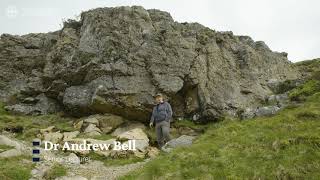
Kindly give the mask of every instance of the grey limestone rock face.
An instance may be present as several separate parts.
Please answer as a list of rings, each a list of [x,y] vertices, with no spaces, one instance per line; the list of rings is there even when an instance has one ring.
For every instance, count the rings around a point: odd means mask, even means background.
[[[99,113],[110,113],[134,120],[147,121],[150,115],[153,104],[153,95],[158,92],[162,92],[172,105],[175,117],[191,117],[200,115],[197,119],[214,120],[218,118],[223,114],[236,115],[239,109],[253,108],[258,107],[261,100],[273,93],[268,84],[271,79],[278,82],[297,79],[299,75],[287,58],[285,53],[272,52],[265,43],[260,41],[256,42],[247,36],[236,36],[231,32],[218,32],[196,23],[179,23],[173,20],[169,13],[153,9],[147,10],[138,6],[131,7],[100,8],[82,12],[80,21],[67,21],[61,30],[44,34],[30,34],[22,36],[2,35],[0,41],[0,99],[10,105],[21,105],[25,99],[29,101],[41,94],[55,101],[55,106],[59,106],[70,114],[77,116]],[[29,103],[25,112],[32,112],[29,106],[37,106]]]

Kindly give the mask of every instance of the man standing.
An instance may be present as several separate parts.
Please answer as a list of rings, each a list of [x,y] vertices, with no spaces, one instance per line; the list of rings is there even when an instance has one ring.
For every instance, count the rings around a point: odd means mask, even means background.
[[[161,95],[160,93],[155,96],[155,100],[157,104],[153,109],[151,118],[150,123],[150,127],[152,127],[155,123],[155,128],[157,139],[157,141],[160,149],[166,142],[168,142],[170,140],[170,136],[169,132],[170,128],[170,122],[173,114],[171,106],[169,103],[164,101],[163,98],[162,93]]]

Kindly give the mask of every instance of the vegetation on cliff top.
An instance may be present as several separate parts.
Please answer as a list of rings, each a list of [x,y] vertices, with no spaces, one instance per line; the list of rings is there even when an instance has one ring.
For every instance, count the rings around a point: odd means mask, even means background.
[[[309,60],[308,60],[295,63],[295,66],[298,67],[298,68],[300,72],[301,73],[308,76],[308,75],[311,76],[312,79],[315,79],[320,80],[320,58],[317,59]]]
[[[296,101],[304,101],[306,97],[320,91],[320,59],[316,59],[312,60],[299,62],[295,64],[296,66],[299,70],[306,80],[307,82],[291,91],[289,94],[290,99]]]

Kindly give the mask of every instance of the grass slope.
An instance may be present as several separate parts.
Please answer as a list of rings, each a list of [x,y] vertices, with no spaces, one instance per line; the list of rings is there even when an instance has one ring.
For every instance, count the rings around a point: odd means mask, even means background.
[[[239,121],[226,121],[210,125],[206,133],[199,138],[191,147],[185,148],[179,148],[168,154],[163,154],[156,159],[148,163],[145,167],[122,178],[123,179],[318,179],[320,176],[320,92],[306,98],[305,104],[297,106],[291,106],[272,117],[262,117],[251,120]]]
[[[32,177],[31,176],[30,171],[31,173],[32,168],[34,168],[34,164],[30,161],[31,157],[27,156],[19,156],[21,157],[4,158],[0,158],[0,179],[3,180],[27,180]],[[27,162],[23,162],[24,159]]]
[[[17,115],[10,114],[4,110],[4,106],[1,102],[0,105],[0,132],[2,131],[6,131],[15,132],[16,138],[22,140],[26,141],[31,143],[32,139],[36,138],[39,133],[39,129],[43,129],[53,125],[58,129],[63,132],[64,131],[75,131],[72,124],[74,119],[70,118],[66,118],[62,117],[61,116],[56,114],[48,115],[35,116]]]

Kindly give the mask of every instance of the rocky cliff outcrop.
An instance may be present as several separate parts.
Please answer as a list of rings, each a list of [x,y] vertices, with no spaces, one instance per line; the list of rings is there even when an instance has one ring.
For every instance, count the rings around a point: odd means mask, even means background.
[[[0,40],[0,94],[1,100],[6,102],[8,110],[30,114],[45,114],[63,110],[73,115],[79,116],[97,113],[111,113],[125,117],[129,119],[146,121],[149,117],[153,101],[153,95],[158,92],[163,93],[171,103],[176,117],[190,117],[214,120],[222,114],[236,115],[238,111],[259,106],[267,96],[273,94],[272,89],[267,85],[289,79],[296,79],[299,75],[287,59],[287,53],[272,52],[263,41],[254,42],[249,36],[236,36],[229,32],[217,32],[201,25],[196,23],[179,23],[174,21],[169,13],[157,10],[146,10],[141,7],[100,8],[81,13],[81,21],[70,20],[64,23],[63,28],[59,31],[43,34],[30,34],[22,36],[3,34]]]

